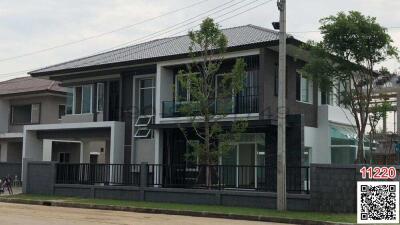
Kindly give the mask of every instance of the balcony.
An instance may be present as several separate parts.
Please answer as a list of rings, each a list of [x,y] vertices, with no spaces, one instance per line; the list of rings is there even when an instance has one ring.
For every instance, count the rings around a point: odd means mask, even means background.
[[[211,113],[215,115],[243,114],[255,113],[259,112],[259,95],[244,95],[242,96],[238,96],[227,99],[211,99],[209,105]],[[181,111],[183,106],[189,102],[169,101],[163,101],[162,104],[162,117],[164,118],[185,117],[189,116]],[[190,115],[195,117],[195,115]]]

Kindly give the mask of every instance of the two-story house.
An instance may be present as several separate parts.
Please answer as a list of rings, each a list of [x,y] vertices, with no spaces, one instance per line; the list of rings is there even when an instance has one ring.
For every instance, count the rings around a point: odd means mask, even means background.
[[[51,161],[64,143],[70,143],[70,153],[64,156],[64,162],[86,163],[91,162],[114,163],[186,164],[185,155],[189,147],[179,128],[191,126],[187,117],[180,113],[179,108],[186,101],[191,101],[190,92],[180,87],[177,77],[178,71],[193,60],[188,56],[190,41],[188,35],[155,40],[59,64],[30,72],[30,76],[59,81],[70,90],[67,101],[66,115],[61,117],[61,124],[25,126],[24,135],[24,158],[38,160]],[[239,142],[232,144],[234,150],[226,157],[220,159],[220,164],[239,165],[276,165],[276,146],[278,75],[278,32],[253,25],[247,25],[222,30],[229,40],[222,71],[231,69],[236,58],[243,58],[246,62],[246,83],[244,91],[235,96],[227,117],[221,123],[223,127],[229,127],[232,121],[238,118],[246,118],[249,122],[248,129]],[[316,163],[330,163],[334,160],[343,160],[353,156],[353,149],[338,146],[339,150],[331,148],[332,136],[335,130],[336,139],[352,139],[349,114],[346,110],[333,105],[334,101],[330,94],[321,93],[317,86],[300,75],[297,71],[307,62],[307,54],[299,46],[303,43],[289,35],[287,42],[287,110],[288,114],[287,135],[288,166],[307,165],[311,162]],[[92,151],[91,145],[101,146],[102,151]],[[255,170],[252,177],[258,177]],[[218,75],[214,82],[219,83]]]
[[[21,163],[22,159],[23,140],[23,128],[25,125],[40,124],[46,124],[59,123],[61,118],[65,114],[66,100],[66,90],[59,86],[58,82],[49,80],[30,77],[23,77],[0,82],[0,162],[6,162]]]

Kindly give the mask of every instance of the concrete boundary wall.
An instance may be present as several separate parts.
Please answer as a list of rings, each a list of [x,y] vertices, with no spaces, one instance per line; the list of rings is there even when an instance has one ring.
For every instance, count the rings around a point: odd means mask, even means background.
[[[192,189],[159,188],[151,187],[112,186],[78,185],[55,184],[54,187],[54,192],[48,194],[63,196],[89,198],[126,200],[139,201],[160,202],[194,204],[216,205],[249,207],[275,209],[276,207],[276,193],[249,191],[208,190]],[[288,194],[288,206],[289,210],[306,211],[310,209],[309,203],[310,201],[310,196],[303,194]]]
[[[341,165],[319,164],[312,164],[311,166],[310,209],[313,211],[332,212],[339,213],[354,213],[358,210],[356,205],[357,197],[356,193],[357,189],[357,181],[368,181],[368,179],[362,179],[359,170],[364,166],[369,167],[378,166],[376,165]],[[395,166],[399,175],[400,166]],[[400,176],[398,175],[395,180],[400,181]]]
[[[118,186],[63,184],[55,184],[56,176],[56,164],[52,162],[38,162],[26,161],[26,175],[27,179],[24,183],[23,192],[29,194],[56,195],[64,196],[88,198],[111,199],[126,200],[176,203],[197,204],[232,206],[252,207],[274,209],[276,208],[276,193],[252,191],[214,190],[169,188],[147,187],[143,185],[139,187],[131,186]],[[288,206],[289,210],[310,210],[310,195],[304,194],[288,194]]]
[[[276,209],[276,193],[252,191],[222,190],[189,189],[171,188],[147,187],[146,183],[147,177],[141,176],[140,186],[87,185],[69,184],[56,184],[56,164],[52,162],[28,162],[23,165],[28,168],[26,172],[27,182],[24,182],[24,193],[81,197],[86,198],[112,199],[142,201],[216,205],[231,206],[254,207],[261,208]],[[289,210],[310,211],[317,211],[341,213],[356,213],[356,182],[362,180],[359,171],[362,166],[371,166],[369,165],[347,165],[311,164],[310,194],[287,194],[288,199],[287,204]],[[146,174],[145,169],[141,170],[142,175]],[[400,167],[396,166],[398,172]],[[396,180],[400,179],[399,175]],[[147,165],[143,164],[143,168]]]

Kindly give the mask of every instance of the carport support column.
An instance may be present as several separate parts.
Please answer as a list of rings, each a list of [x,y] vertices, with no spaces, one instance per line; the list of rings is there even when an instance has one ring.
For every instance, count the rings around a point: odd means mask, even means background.
[[[52,140],[47,139],[43,139],[43,161],[52,161]]]
[[[154,158],[155,156],[154,163],[157,164],[163,164],[163,133],[161,129],[156,129],[154,130],[155,146],[155,151]],[[160,170],[158,175],[159,177],[163,177],[162,170]],[[157,179],[156,181],[157,176],[154,176],[154,182],[157,183]],[[162,168],[161,166],[160,168]]]
[[[142,162],[140,166],[140,186],[143,187],[147,187],[148,185],[148,173],[149,169],[148,164],[147,162]]]

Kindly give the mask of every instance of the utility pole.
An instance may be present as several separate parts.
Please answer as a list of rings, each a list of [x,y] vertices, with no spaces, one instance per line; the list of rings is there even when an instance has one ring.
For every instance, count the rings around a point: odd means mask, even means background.
[[[278,128],[277,141],[278,139],[277,148],[277,209],[280,211],[286,211],[287,207],[286,188],[286,0],[278,0],[277,4],[280,12],[280,16],[279,25],[280,29],[279,34],[279,79],[278,104]]]

